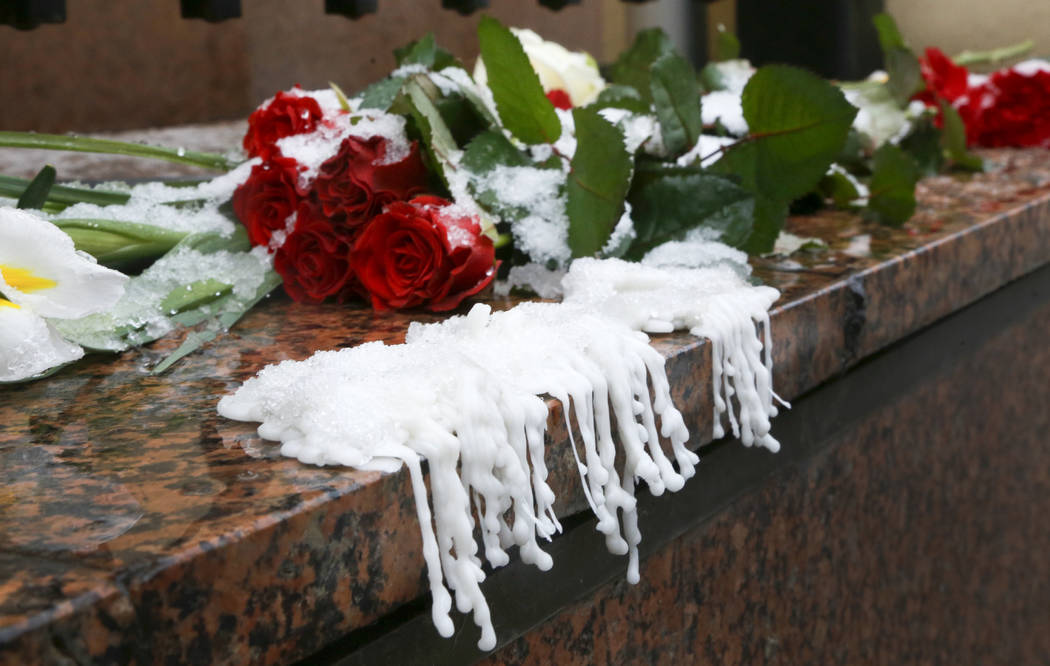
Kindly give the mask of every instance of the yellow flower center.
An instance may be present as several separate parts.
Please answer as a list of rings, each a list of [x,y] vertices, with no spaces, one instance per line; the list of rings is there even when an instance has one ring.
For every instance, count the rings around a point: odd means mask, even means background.
[[[0,297],[0,308],[7,307],[16,309],[20,309],[20,306],[10,301]]]
[[[2,265],[0,265],[0,274],[8,285],[13,288],[26,293],[55,287],[58,284],[53,280],[35,275],[31,270]]]

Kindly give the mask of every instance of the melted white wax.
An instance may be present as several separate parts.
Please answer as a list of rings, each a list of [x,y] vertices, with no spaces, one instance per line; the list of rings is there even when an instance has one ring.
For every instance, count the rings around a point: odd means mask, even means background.
[[[433,601],[432,618],[442,636],[452,635],[451,605],[472,614],[482,633],[478,648],[492,649],[497,641],[480,584],[485,577],[474,530],[479,527],[485,560],[495,567],[508,563],[507,547],[517,545],[522,560],[547,571],[553,560],[537,543],[560,531],[545,463],[544,441],[548,412],[545,395],[560,401],[567,422],[576,421],[568,430],[586,495],[610,552],[629,555],[627,580],[637,583],[639,531],[635,497],[636,479],[643,480],[653,495],[679,490],[693,473],[698,457],[686,447],[689,432],[671,396],[662,356],[649,345],[646,333],[684,328],[712,340],[716,437],[722,436],[722,414],[744,443],[779,448],[769,432],[769,419],[777,413],[772,392],[768,309],[779,294],[774,288],[752,286],[732,267],[671,268],[583,258],[574,263],[564,281],[563,303],[524,303],[502,313],[478,303],[468,314],[434,324],[411,324],[404,345],[375,342],[344,350],[319,352],[307,360],[270,365],[218,404],[219,412],[230,419],[260,422],[260,436],[282,442],[281,453],[308,463],[388,470],[407,465],[412,480]],[[429,503],[419,458],[429,463],[431,499]],[[670,442],[670,458],[660,443]]]

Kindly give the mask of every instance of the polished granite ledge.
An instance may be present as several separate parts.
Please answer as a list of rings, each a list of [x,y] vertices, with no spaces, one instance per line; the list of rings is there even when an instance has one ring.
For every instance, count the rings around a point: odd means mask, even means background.
[[[42,382],[0,388],[0,662],[72,661],[285,662],[302,657],[420,597],[426,590],[416,519],[406,473],[380,474],[308,467],[282,458],[246,424],[225,421],[214,412],[217,400],[268,363],[377,339],[399,341],[410,319],[430,320],[429,315],[377,315],[361,308],[299,305],[275,296],[251,313],[230,333],[159,378],[147,372],[177,341],[169,340],[115,357],[95,357]],[[995,171],[968,177],[936,177],[919,185],[920,211],[902,230],[890,230],[835,211],[790,220],[790,231],[827,240],[829,252],[754,260],[755,274],[784,293],[772,312],[776,387],[789,400],[848,370],[868,356],[1050,262],[1050,153],[1039,151],[989,151]],[[709,346],[684,334],[656,337],[654,343],[667,357],[672,389],[699,448],[711,439]],[[559,514],[569,516],[585,509],[560,410],[552,408],[548,454]],[[846,253],[864,233],[870,236],[870,253]],[[511,307],[512,301],[492,301],[495,308]]]

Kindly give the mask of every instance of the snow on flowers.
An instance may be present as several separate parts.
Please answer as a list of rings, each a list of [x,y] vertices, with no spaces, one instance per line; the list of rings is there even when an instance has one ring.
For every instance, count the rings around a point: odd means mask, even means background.
[[[487,286],[495,275],[493,241],[482,233],[479,219],[437,196],[418,196],[428,191],[428,174],[421,157],[418,142],[406,139],[402,117],[378,112],[355,112],[332,103],[328,90],[313,95],[296,89],[279,93],[252,114],[243,146],[260,161],[233,195],[233,207],[254,245],[267,247],[274,255],[274,268],[283,278],[286,291],[294,300],[318,303],[330,297],[340,302],[362,296],[378,310],[422,306],[436,311],[449,310]]]
[[[935,108],[942,102],[955,107],[965,126],[967,142],[973,146],[996,147],[1037,147],[1050,148],[1050,63],[1040,60],[1029,60],[998,70],[987,76],[972,74],[964,67],[955,63],[938,48],[927,48],[921,61],[921,71],[927,87],[916,98]]]

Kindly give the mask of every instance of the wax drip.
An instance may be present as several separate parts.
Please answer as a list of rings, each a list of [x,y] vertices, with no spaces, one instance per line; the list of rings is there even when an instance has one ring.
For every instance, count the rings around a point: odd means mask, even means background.
[[[560,531],[544,458],[549,395],[560,405],[587,501],[611,552],[628,555],[628,581],[638,582],[640,530],[634,489],[640,479],[653,495],[681,489],[700,459],[687,446],[688,430],[672,399],[663,359],[642,331],[686,329],[711,340],[716,436],[724,414],[743,443],[779,448],[769,432],[769,418],[775,414],[768,308],[778,295],[774,289],[750,286],[731,269],[660,269],[622,262],[578,260],[567,275],[565,303],[528,303],[494,314],[486,304],[475,305],[469,314],[431,325],[411,324],[404,345],[368,344],[267,367],[219,403],[219,412],[229,418],[260,422],[259,435],[282,442],[282,453],[313,464],[337,464],[360,468],[389,468],[390,459],[407,465],[416,501],[436,629],[444,636],[452,635],[451,607],[470,614],[481,629],[480,650],[495,648],[496,636],[481,585],[485,578],[481,558],[495,568],[509,563],[508,547],[518,546],[521,560],[547,571],[554,562],[538,543]],[[429,461],[429,499],[420,462]]]

